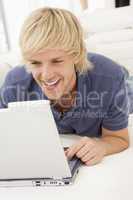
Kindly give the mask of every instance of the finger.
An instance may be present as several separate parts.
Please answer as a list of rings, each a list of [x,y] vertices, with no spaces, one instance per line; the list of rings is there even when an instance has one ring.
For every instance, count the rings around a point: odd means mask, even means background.
[[[90,160],[96,156],[96,152],[92,150],[93,151],[89,151],[86,155],[81,158],[82,161],[85,162],[89,161]]]
[[[79,142],[75,144],[70,147],[69,146],[68,153],[67,154],[68,158],[72,158],[81,148],[85,145],[88,138],[87,137],[87,140],[85,136],[84,138],[82,138]]]
[[[88,143],[84,145],[76,154],[77,157],[80,158],[84,157],[90,150],[91,152],[92,147],[93,149],[93,144],[86,142]]]
[[[101,160],[102,159],[100,159],[95,156],[96,157],[94,157],[85,163],[87,166],[90,166],[98,164]]]
[[[76,144],[70,147],[70,148],[67,153],[67,157],[71,159],[83,146],[85,144],[82,143],[78,144],[76,146]]]
[[[64,151],[64,152],[67,157],[67,150]]]

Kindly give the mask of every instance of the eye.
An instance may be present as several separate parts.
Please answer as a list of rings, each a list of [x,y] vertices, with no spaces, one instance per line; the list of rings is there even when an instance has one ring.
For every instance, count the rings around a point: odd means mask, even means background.
[[[62,60],[53,60],[52,63],[62,63],[64,61]]]
[[[40,65],[41,63],[42,62],[34,61],[29,63],[32,65]]]
[[[29,61],[28,63],[28,67],[29,71],[30,71],[40,68],[42,63],[38,61]]]

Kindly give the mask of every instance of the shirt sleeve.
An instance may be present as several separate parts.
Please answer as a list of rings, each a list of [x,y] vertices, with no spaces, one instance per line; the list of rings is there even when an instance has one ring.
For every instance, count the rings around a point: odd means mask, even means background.
[[[11,77],[12,79],[12,74],[9,72],[6,77],[4,82],[1,88],[0,89],[0,109],[2,108],[6,108],[8,107],[8,103],[11,102],[15,101],[16,97],[16,87],[13,83],[12,85]]]
[[[116,81],[114,81],[114,92],[112,91],[113,94],[112,99],[106,114],[104,118],[103,119],[102,126],[107,129],[110,130],[115,131],[126,128],[128,125],[129,108],[129,104],[128,91],[127,85],[125,81],[125,77],[123,76],[121,76],[121,79]]]

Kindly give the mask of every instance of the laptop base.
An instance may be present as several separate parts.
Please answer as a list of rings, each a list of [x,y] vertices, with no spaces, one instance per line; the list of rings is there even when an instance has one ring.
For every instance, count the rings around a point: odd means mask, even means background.
[[[0,187],[33,187],[50,186],[62,186],[69,185],[73,184],[74,181],[77,174],[78,174],[79,170],[80,169],[77,169],[74,174],[73,177],[63,179],[55,180],[57,179],[48,178],[44,179],[46,178],[33,179],[33,180],[28,179],[24,180],[26,179],[10,180],[4,180],[6,181],[0,180]]]

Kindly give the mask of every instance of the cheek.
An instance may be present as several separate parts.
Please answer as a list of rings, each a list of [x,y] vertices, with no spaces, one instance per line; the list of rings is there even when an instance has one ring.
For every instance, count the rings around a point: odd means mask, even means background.
[[[40,75],[40,73],[35,71],[33,72],[31,72],[34,79],[38,79]]]
[[[70,82],[73,77],[75,73],[75,71],[71,69],[67,70],[66,70],[64,74],[64,78],[66,82]]]

